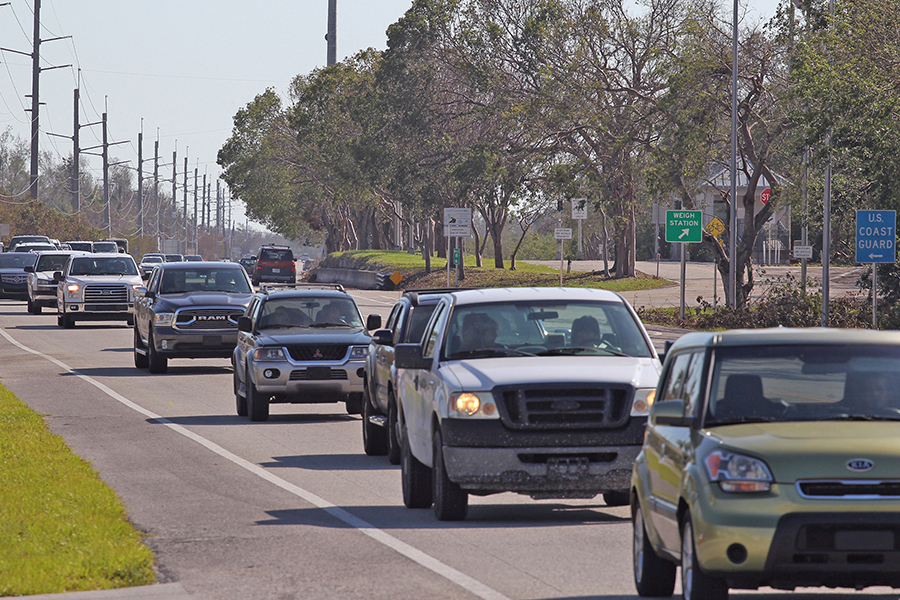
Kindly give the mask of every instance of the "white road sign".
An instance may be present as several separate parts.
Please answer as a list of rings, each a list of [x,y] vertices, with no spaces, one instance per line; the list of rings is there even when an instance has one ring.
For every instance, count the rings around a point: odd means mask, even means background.
[[[587,219],[587,198],[575,198],[571,200],[572,210],[572,220],[583,220]]]
[[[572,228],[554,228],[554,238],[560,240],[565,240],[572,239]]]
[[[813,259],[813,246],[807,245],[808,246],[799,245],[795,245],[793,249],[793,257],[796,259]]]
[[[450,237],[471,237],[472,217],[471,208],[444,208],[444,226],[445,236]]]

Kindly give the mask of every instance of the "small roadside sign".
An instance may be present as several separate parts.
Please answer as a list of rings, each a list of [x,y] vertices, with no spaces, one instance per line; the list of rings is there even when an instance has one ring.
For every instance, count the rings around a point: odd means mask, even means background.
[[[558,240],[565,240],[572,239],[572,228],[554,228],[554,238]]]
[[[461,257],[460,248],[453,248],[452,255],[452,265],[457,266],[459,265],[461,261]]]
[[[771,188],[766,188],[761,192],[760,199],[763,204],[767,204],[771,198],[772,194],[772,192]]]
[[[671,243],[696,243],[702,241],[702,231],[701,227],[702,211],[696,210],[668,210],[666,213],[666,234],[665,241]]]
[[[726,228],[724,222],[717,217],[713,217],[704,229],[716,238],[719,239],[724,232]]]
[[[583,220],[587,219],[587,198],[575,198],[571,200],[572,208],[572,220]]]
[[[856,263],[896,263],[896,210],[856,210]]]
[[[471,237],[472,215],[471,208],[444,208],[444,231],[446,237]]]
[[[804,246],[802,245],[795,245],[793,249],[793,258],[798,259],[813,259],[813,246],[809,245]]]
[[[9,236],[10,234],[10,226],[11,225],[3,223],[5,224],[0,224],[0,236]]]

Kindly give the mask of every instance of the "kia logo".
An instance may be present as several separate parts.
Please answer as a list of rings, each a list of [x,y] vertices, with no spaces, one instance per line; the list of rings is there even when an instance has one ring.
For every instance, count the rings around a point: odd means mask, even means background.
[[[854,459],[846,462],[846,468],[851,471],[858,472],[866,472],[871,470],[874,468],[874,464],[871,460],[865,459]]]

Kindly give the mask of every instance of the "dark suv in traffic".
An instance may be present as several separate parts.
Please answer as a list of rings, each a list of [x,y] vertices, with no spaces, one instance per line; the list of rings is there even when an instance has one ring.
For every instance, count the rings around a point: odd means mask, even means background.
[[[292,283],[296,282],[296,269],[293,259],[293,251],[289,246],[275,245],[264,245],[259,250],[255,265],[251,272],[251,277],[254,285],[258,285],[263,282]]]
[[[177,262],[162,263],[155,267],[146,286],[137,290],[135,304],[134,363],[137,368],[149,368],[151,373],[166,373],[168,358],[231,358],[237,339],[237,325],[252,297],[252,287],[244,270],[237,263],[223,262]]]

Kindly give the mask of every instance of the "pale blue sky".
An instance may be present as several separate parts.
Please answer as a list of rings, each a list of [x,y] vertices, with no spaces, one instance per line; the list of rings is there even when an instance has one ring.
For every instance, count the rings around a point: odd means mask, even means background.
[[[189,169],[208,173],[211,181],[217,176],[216,153],[230,133],[233,114],[269,86],[284,94],[292,77],[326,65],[327,0],[262,0],[254,3],[232,0],[41,0],[42,39],[72,35],[72,39],[42,43],[41,53],[43,66],[71,64],[75,67],[44,71],[41,76],[41,147],[62,157],[71,154],[71,141],[45,135],[49,132],[72,136],[75,69],[81,67],[81,123],[100,121],[106,97],[110,141],[129,141],[110,150],[119,159],[137,163],[137,137],[143,118],[144,158],[152,158],[154,141],[160,136],[161,179],[171,179],[171,157],[177,141],[179,174],[187,151]],[[338,0],[338,60],[367,47],[385,48],[387,27],[401,17],[411,4],[411,0]],[[29,115],[22,109],[30,107],[31,69],[29,57],[5,52],[0,57],[0,130],[10,127],[25,140],[30,136]],[[34,0],[9,0],[10,6],[0,6],[0,46],[30,53]],[[742,1],[741,6],[766,19],[773,15],[777,0]],[[100,143],[100,126],[81,129],[82,148]],[[101,177],[99,159],[91,163],[96,177]],[[152,162],[146,162],[145,172],[152,171]]]

